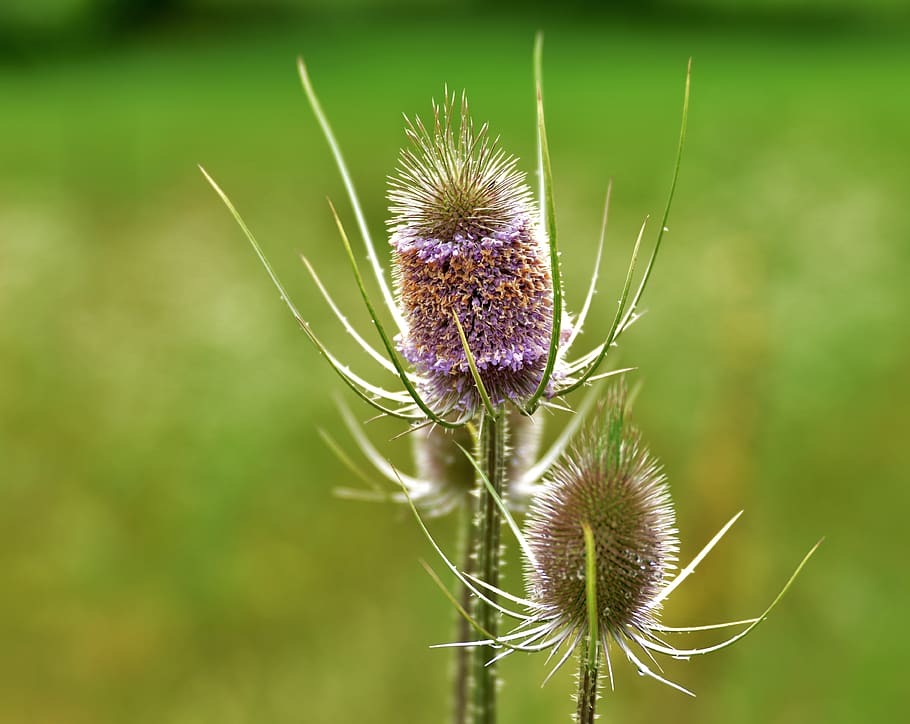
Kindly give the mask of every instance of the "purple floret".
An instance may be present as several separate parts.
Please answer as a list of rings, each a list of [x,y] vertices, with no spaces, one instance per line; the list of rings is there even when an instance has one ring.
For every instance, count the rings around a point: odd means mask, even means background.
[[[391,238],[397,264],[400,294],[409,330],[399,341],[400,351],[422,377],[424,391],[438,409],[474,410],[480,402],[453,316],[457,314],[485,386],[495,406],[511,399],[520,405],[532,396],[542,377],[549,348],[552,320],[552,283],[535,227],[526,214],[492,232],[458,232],[449,240],[425,238],[411,234],[407,228],[398,228]]]

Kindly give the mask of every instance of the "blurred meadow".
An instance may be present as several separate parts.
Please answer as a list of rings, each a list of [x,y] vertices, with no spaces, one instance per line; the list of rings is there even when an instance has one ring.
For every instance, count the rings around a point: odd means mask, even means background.
[[[600,704],[606,722],[895,722],[906,707],[907,510],[910,394],[910,24],[900,2],[648,2],[633,12],[612,4],[594,15],[572,2],[561,12],[519,4],[330,2],[109,2],[46,0],[3,6],[0,24],[0,723],[445,722],[449,712],[449,654],[427,648],[452,637],[453,611],[417,563],[433,554],[401,508],[338,499],[335,487],[360,485],[319,439],[320,427],[348,446],[336,403],[341,398],[364,420],[371,411],[346,391],[298,330],[235,223],[195,167],[201,162],[227,191],[256,234],[299,307],[336,353],[361,372],[372,368],[330,314],[297,258],[305,252],[360,330],[370,332],[324,198],[332,197],[353,232],[354,216],[296,77],[295,58],[303,54],[354,175],[374,236],[384,237],[386,180],[404,140],[401,113],[426,115],[445,87],[467,90],[476,121],[488,121],[533,179],[535,153],[531,53],[534,31],[543,28],[545,93],[569,311],[579,311],[592,266],[605,187],[615,179],[604,277],[582,342],[591,347],[605,334],[637,227],[663,209],[675,151],[686,61],[695,58],[688,142],[669,232],[645,300],[648,312],[624,339],[613,364],[634,365],[642,386],[634,416],[670,476],[686,561],[739,508],[747,512],[725,541],[673,598],[663,620],[673,626],[755,615],[770,600],[807,549],[824,534],[825,544],[778,609],[746,642],[700,660],[667,663],[665,673],[699,694],[690,700],[616,661],[616,687]],[[574,665],[543,687],[544,658],[512,656],[502,666],[502,724],[569,721]],[[409,440],[386,441],[401,428],[383,421],[367,429],[392,460],[409,471]],[[443,518],[432,527],[451,549],[456,525]],[[520,564],[512,557],[505,585],[521,590]],[[554,415],[545,428],[551,438],[566,419]]]

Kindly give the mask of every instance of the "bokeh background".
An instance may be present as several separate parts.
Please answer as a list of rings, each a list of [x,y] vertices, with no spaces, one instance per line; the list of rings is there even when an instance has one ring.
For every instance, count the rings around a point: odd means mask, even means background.
[[[454,614],[417,562],[432,555],[409,516],[395,506],[339,500],[332,489],[358,483],[320,442],[321,427],[349,446],[336,406],[339,396],[368,418],[300,334],[234,223],[195,167],[202,162],[235,199],[296,300],[331,346],[363,372],[371,368],[328,313],[296,255],[307,253],[358,326],[369,332],[325,203],[330,194],[354,226],[338,177],[299,86],[293,61],[302,52],[346,154],[375,234],[383,236],[386,185],[403,137],[401,113],[425,113],[444,87],[468,90],[473,110],[533,172],[534,138],[531,50],[534,31],[545,30],[545,85],[569,306],[578,311],[592,263],[604,189],[615,179],[605,278],[585,343],[604,335],[637,225],[662,209],[673,161],[687,58],[695,67],[688,144],[670,231],[646,299],[648,313],[624,339],[618,362],[640,367],[636,419],[671,476],[686,560],[738,509],[747,509],[741,523],[666,608],[668,624],[703,623],[757,613],[819,536],[827,542],[773,617],[740,646],[693,662],[668,662],[666,673],[699,694],[693,701],[618,665],[616,690],[601,703],[608,722],[888,722],[905,712],[907,573],[910,251],[910,33],[905,2],[654,0],[633,6],[511,3],[243,0],[12,0],[0,10],[0,723],[444,722],[448,714],[448,655],[427,646],[450,639]],[[542,688],[543,658],[514,656],[503,665],[502,723],[568,721],[573,667]],[[370,433],[392,460],[409,469],[409,442],[386,442],[399,428],[379,422]],[[441,519],[433,529],[451,549],[456,525]],[[512,559],[505,582],[520,590],[519,565]],[[565,420],[547,421],[551,437]]]

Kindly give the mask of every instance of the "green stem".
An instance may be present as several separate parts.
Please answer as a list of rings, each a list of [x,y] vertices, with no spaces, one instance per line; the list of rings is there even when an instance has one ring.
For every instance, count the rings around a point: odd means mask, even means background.
[[[595,715],[597,695],[598,678],[599,674],[596,654],[594,658],[590,656],[591,646],[589,638],[585,637],[579,655],[580,666],[578,678],[579,687],[577,701],[576,724],[593,724],[595,720]]]
[[[478,493],[478,510],[475,520],[478,546],[475,553],[476,575],[482,580],[495,587],[499,587],[501,514],[493,497],[481,482]],[[500,497],[504,497],[506,454],[506,422],[503,416],[495,417],[483,414],[479,435],[478,463],[494,489]],[[491,647],[483,646],[472,650],[473,724],[496,724],[496,667],[486,663],[498,652]],[[475,600],[475,617],[482,627],[494,636],[498,634],[499,614],[495,608],[481,601]],[[491,600],[496,600],[495,594],[489,593]]]

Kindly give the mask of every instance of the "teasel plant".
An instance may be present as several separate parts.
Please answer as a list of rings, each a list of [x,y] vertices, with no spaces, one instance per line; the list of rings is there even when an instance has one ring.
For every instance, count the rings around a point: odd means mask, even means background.
[[[816,543],[803,558],[777,595],[759,616],[730,622],[684,627],[665,626],[659,619],[664,602],[691,574],[743,514],[738,511],[686,566],[673,575],[680,544],[667,479],[659,462],[644,445],[639,431],[628,422],[629,402],[623,382],[613,388],[592,423],[551,468],[533,500],[523,531],[476,461],[472,462],[516,539],[523,555],[526,596],[514,595],[454,566],[436,541],[412,501],[411,506],[420,527],[444,564],[466,588],[517,624],[502,636],[490,631],[449,593],[436,573],[425,564],[426,569],[465,620],[482,638],[439,644],[437,648],[497,648],[496,661],[517,652],[547,652],[547,662],[555,660],[544,684],[575,654],[579,662],[575,720],[579,724],[595,722],[603,663],[613,689],[611,649],[618,650],[640,673],[687,695],[694,693],[664,675],[655,655],[684,660],[724,649],[744,638],[769,616],[822,542]],[[738,631],[718,643],[698,647],[676,646],[668,636],[733,628]]]
[[[608,353],[635,321],[663,239],[678,178],[688,111],[691,64],[687,70],[680,137],[668,198],[652,250],[641,274],[636,266],[648,220],[640,228],[606,338],[571,361],[568,356],[584,325],[596,291],[610,199],[609,186],[594,271],[581,310],[574,319],[566,312],[561,275],[552,175],[542,95],[542,37],[538,35],[534,48],[539,192],[536,201],[515,158],[505,153],[486,125],[474,127],[464,94],[459,102],[446,90],[441,104],[434,104],[431,123],[407,119],[406,134],[412,146],[402,151],[396,173],[390,177],[392,281],[387,278],[341,149],[301,59],[297,64],[303,88],[340,173],[382,304],[372,298],[346,228],[332,201],[328,204],[355,283],[380,343],[378,349],[363,337],[345,315],[307,257],[301,259],[316,288],[341,325],[396,387],[377,385],[336,357],[298,310],[255,237],[228,196],[202,167],[201,171],[236,220],[284,302],[306,336],[344,384],[380,416],[400,420],[415,443],[416,473],[408,476],[394,467],[369,439],[354,414],[342,402],[338,405],[348,433],[374,471],[365,473],[345,447],[325,432],[322,439],[346,466],[371,487],[339,490],[343,496],[406,503],[461,587],[457,594],[443,587],[458,613],[452,720],[458,724],[493,724],[497,709],[497,662],[505,652],[546,648],[558,635],[569,654],[583,645],[579,721],[593,717],[599,657],[605,654],[603,633],[610,630],[593,609],[613,581],[599,569],[597,528],[590,522],[583,524],[585,565],[580,578],[592,614],[585,618],[555,614],[538,587],[524,600],[500,588],[503,523],[513,531],[526,557],[526,570],[536,570],[533,530],[544,530],[545,501],[553,490],[547,471],[565,453],[596,398],[590,393],[548,450],[538,457],[542,411],[569,410],[568,395],[628,369],[601,370]],[[463,517],[459,564],[452,563],[429,533],[425,518],[454,511]],[[669,559],[646,587],[651,602],[673,584],[660,588]],[[512,514],[527,511],[538,527],[522,536]],[[523,621],[516,630],[500,636],[499,623],[503,614]],[[391,489],[373,485],[375,473],[397,487]],[[524,614],[508,609],[502,601],[528,609]],[[472,629],[482,632],[483,639],[470,639]],[[648,634],[657,629],[645,615]],[[668,537],[665,548],[672,553],[675,544]]]

